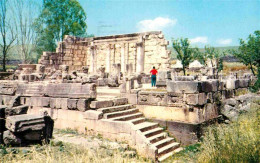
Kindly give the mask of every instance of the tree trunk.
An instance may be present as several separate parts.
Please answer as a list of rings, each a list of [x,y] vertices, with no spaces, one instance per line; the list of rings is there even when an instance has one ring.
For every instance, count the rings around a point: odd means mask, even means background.
[[[254,72],[252,64],[250,62],[250,69],[252,72],[255,77],[255,72]]]
[[[6,69],[6,55],[4,51],[3,53],[3,70],[5,73]]]
[[[186,75],[185,66],[183,66],[183,71],[185,77]]]

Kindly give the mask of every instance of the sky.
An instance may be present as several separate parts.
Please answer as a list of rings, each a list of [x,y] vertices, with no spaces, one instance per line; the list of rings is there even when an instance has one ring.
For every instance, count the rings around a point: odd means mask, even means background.
[[[87,15],[88,34],[93,34],[96,36],[100,36],[120,34],[161,30],[164,34],[166,39],[170,41],[178,38],[188,38],[193,46],[202,47],[206,45],[217,46],[239,46],[239,38],[245,39],[256,30],[260,30],[260,0],[79,0]]]

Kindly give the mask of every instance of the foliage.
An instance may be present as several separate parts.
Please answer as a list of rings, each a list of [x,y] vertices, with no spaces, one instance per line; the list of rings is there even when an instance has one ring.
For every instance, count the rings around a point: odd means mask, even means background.
[[[255,34],[250,34],[248,37],[247,42],[242,39],[240,39],[240,45],[238,50],[236,52],[235,50],[231,51],[241,62],[247,66],[249,66],[250,69],[253,74],[256,75],[256,71],[254,67],[254,65],[257,69],[258,79],[253,88],[255,91],[259,90],[260,86],[260,31],[258,30],[253,33]]]
[[[35,22],[35,30],[36,28],[39,35],[38,41],[39,39],[38,46],[39,46],[38,51],[41,55],[42,50],[54,51],[56,47],[55,42],[62,41],[65,35],[69,35],[80,36],[86,35],[86,30],[87,26],[85,20],[86,22],[86,14],[80,4],[77,0],[43,0],[43,8],[40,15]]]
[[[190,44],[187,38],[183,39],[182,38],[180,39],[172,40],[173,43],[172,44],[174,49],[177,53],[177,59],[180,60],[183,66],[182,70],[183,70],[184,75],[186,75],[186,69],[191,62],[192,62],[193,58],[193,53],[195,53],[195,50],[194,49],[190,47]]]

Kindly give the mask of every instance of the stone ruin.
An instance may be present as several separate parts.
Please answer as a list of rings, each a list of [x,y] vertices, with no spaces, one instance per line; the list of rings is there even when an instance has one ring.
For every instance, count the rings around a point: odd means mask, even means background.
[[[193,76],[179,76],[182,66],[179,61],[173,68],[169,68],[169,54],[166,48],[168,43],[161,32],[147,32],[122,35],[88,38],[80,38],[67,35],[59,45],[55,52],[44,52],[39,60],[39,64],[20,65],[13,75],[13,80],[0,80],[0,141],[6,144],[19,145],[37,141],[48,141],[52,134],[53,127],[61,129],[72,128],[84,133],[102,134],[106,138],[124,141],[137,150],[139,154],[161,161],[182,150],[180,144],[185,145],[197,142],[202,134],[203,126],[220,119],[232,120],[231,115],[237,115],[240,111],[235,110],[235,106],[239,106],[239,110],[247,110],[248,106],[243,97],[234,97],[239,92],[246,92],[249,86],[256,79],[250,74],[245,74],[241,76],[234,74],[227,76],[217,75],[213,67],[205,67],[195,62],[189,66],[190,70],[198,73]],[[151,81],[149,73],[152,66],[156,66],[159,70],[157,77],[157,89],[146,89]],[[166,127],[170,135],[166,134],[159,124]],[[150,119],[154,122],[146,121],[146,118]],[[174,135],[175,139],[170,136]]]
[[[21,146],[28,145],[34,143],[44,143],[42,142],[48,143],[52,135],[53,130],[54,122],[48,114],[43,112],[41,115],[40,113],[31,115],[27,114],[29,106],[27,105],[21,105],[19,96],[6,96],[5,102],[3,102],[3,97],[1,94],[0,116],[0,144],[4,144],[8,146]],[[0,94],[4,93],[2,89]]]

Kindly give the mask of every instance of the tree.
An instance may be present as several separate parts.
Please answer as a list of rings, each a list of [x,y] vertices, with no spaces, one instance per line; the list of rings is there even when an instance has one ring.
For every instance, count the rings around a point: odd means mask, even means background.
[[[0,47],[2,54],[3,71],[6,71],[6,63],[9,52],[16,38],[16,35],[13,26],[13,22],[11,18],[12,14],[8,9],[10,9],[10,6],[8,0],[0,0],[0,38]]]
[[[177,53],[177,59],[181,61],[183,67],[182,69],[185,76],[186,74],[186,69],[193,59],[193,57],[194,49],[191,48],[189,42],[187,38],[183,39],[182,38],[180,39],[172,40],[173,43],[172,44],[174,49]]]
[[[38,31],[39,36],[38,39],[39,40],[38,45],[41,48],[37,49],[40,51],[43,49],[51,51],[54,51],[56,47],[55,42],[62,41],[65,35],[69,35],[80,36],[86,34],[86,30],[87,26],[85,20],[86,22],[86,14],[80,4],[77,0],[43,0],[43,8],[40,15],[37,19],[35,23],[35,27]]]
[[[244,64],[249,67],[254,76],[255,74],[256,76],[256,71],[254,67],[254,65],[257,69],[257,71],[258,79],[253,88],[256,92],[259,89],[260,85],[260,31],[258,30],[253,33],[255,34],[250,34],[247,40],[248,40],[247,42],[242,39],[240,39],[240,45],[238,50],[236,51],[234,50],[230,52],[235,56]]]
[[[37,33],[33,27],[34,19],[35,15],[39,14],[38,11],[39,11],[37,5],[30,0],[13,0],[12,6],[15,6],[13,7],[13,11],[15,14],[15,18],[14,16],[15,22],[15,26],[17,29],[17,48],[19,51],[20,56],[23,63],[31,63],[32,61],[32,53],[33,53],[37,43],[36,42]]]
[[[236,52],[235,50],[231,51],[233,55],[237,57],[242,63],[249,67],[254,76],[256,73],[254,67],[254,66],[259,67],[260,57],[260,50],[259,52],[260,46],[260,31],[255,31],[253,36],[251,33],[248,38],[248,42],[247,42],[242,39],[240,39],[240,45],[238,50]]]
[[[207,60],[209,59],[212,66],[215,66],[217,70],[217,76],[218,74],[222,69],[223,71],[223,61],[222,57],[226,55],[226,52],[220,52],[216,49],[214,47],[206,46],[205,45],[204,52],[199,52],[199,51],[195,53],[194,58],[195,59],[199,60],[201,63],[205,65]]]

